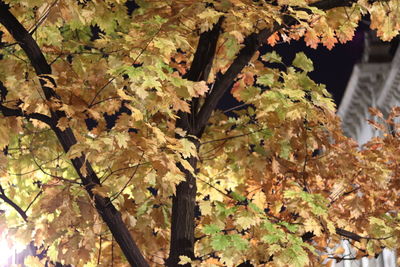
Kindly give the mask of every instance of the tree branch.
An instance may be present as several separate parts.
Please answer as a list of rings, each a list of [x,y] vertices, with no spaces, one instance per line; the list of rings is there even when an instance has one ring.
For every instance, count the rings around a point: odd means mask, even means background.
[[[26,211],[23,211],[21,207],[18,206],[18,205],[5,195],[5,193],[3,188],[0,184],[0,199],[1,199],[15,209],[18,213],[24,220],[26,223],[28,217],[25,212]]]
[[[282,18],[282,24],[275,23],[272,28],[273,29],[265,28],[257,33],[253,33],[246,37],[244,41],[244,47],[239,52],[233,62],[225,73],[218,78],[215,83],[212,92],[206,97],[204,105],[201,108],[197,117],[197,124],[194,130],[194,134],[202,132],[208,121],[212,113],[215,109],[218,103],[224,94],[231,86],[237,76],[249,62],[254,54],[272,34],[281,29],[295,25],[298,22],[292,17],[285,14]],[[339,7],[348,6],[358,1],[354,0],[322,0],[309,5],[322,10],[327,10]],[[376,2],[380,0],[372,0]]]
[[[15,116],[20,117],[24,117],[30,119],[35,119],[43,122],[52,127],[52,121],[50,117],[40,113],[35,113],[27,114],[22,111],[22,109],[12,109],[7,107],[0,104],[0,110],[3,115],[3,116],[8,117]]]
[[[352,240],[360,242],[359,241],[364,238],[363,237],[354,233],[340,228],[336,228],[336,234],[337,234],[344,237],[348,238]]]
[[[166,263],[167,266],[178,266],[179,256],[183,255],[195,259],[194,248],[195,239],[194,236],[195,218],[194,214],[196,194],[197,192],[196,179],[194,175],[186,170],[178,163],[178,168],[180,168],[185,175],[185,180],[177,186],[175,195],[172,202],[171,229],[170,253]],[[183,77],[191,81],[207,81],[216,51],[217,43],[220,35],[221,27],[224,18],[220,17],[219,21],[214,25],[212,29],[201,34],[198,43],[192,64],[187,74]],[[179,119],[176,122],[176,126],[192,134],[197,123],[196,118],[198,107],[198,98],[193,98],[190,104],[191,113],[178,112]],[[190,164],[196,171],[197,159],[193,157],[188,160]],[[196,133],[199,138],[202,133]],[[188,266],[191,264],[187,264],[183,266]],[[198,149],[198,142],[196,146]]]
[[[215,55],[217,44],[219,38],[224,17],[220,17],[220,18],[210,31],[203,32],[200,36],[196,51],[191,66],[189,70],[183,77],[191,81],[207,81],[213,62]],[[192,131],[197,123],[195,120],[198,110],[198,98],[193,98],[190,104],[191,114],[183,112],[178,113],[179,118],[177,121],[177,127],[187,130],[189,133],[193,133]]]
[[[96,185],[101,186],[100,181],[90,164],[86,159],[86,155],[84,153],[81,157],[72,159],[72,163],[91,199],[94,199],[96,209],[106,223],[116,241],[121,248],[127,260],[132,266],[147,267],[148,265],[123,221],[120,213],[110,201],[110,199],[102,197],[93,193],[92,190]],[[27,55],[39,79],[46,98],[49,101],[60,98],[52,88],[56,86],[55,81],[49,76],[51,73],[51,68],[36,42],[25,28],[21,24],[9,10],[9,6],[4,1],[0,0],[0,22],[10,33]],[[52,128],[66,153],[77,141],[70,127],[62,131],[56,126],[59,119],[66,116],[65,112],[50,110],[52,123]],[[86,168],[87,174],[84,175],[81,171],[81,167]],[[53,86],[48,86],[49,81]]]

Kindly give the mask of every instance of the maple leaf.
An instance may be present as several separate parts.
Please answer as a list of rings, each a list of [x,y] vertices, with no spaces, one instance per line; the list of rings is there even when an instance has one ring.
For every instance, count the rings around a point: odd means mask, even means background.
[[[179,256],[180,261],[177,263],[180,265],[184,265],[192,262],[192,261],[189,257],[185,256],[181,256],[183,255]]]
[[[245,89],[245,85],[243,80],[242,79],[236,82],[235,82],[231,90],[231,94],[239,101],[241,101],[241,97],[240,96],[241,92]]]
[[[259,208],[263,210],[266,203],[266,198],[265,194],[261,191],[259,191],[255,193],[252,198],[252,202]]]
[[[200,210],[202,214],[202,215],[206,216],[208,215],[212,215],[212,207],[210,202],[208,201],[200,201],[199,204]]]
[[[316,49],[320,40],[315,31],[315,30],[311,29],[307,29],[307,31],[304,36],[304,39],[308,47],[309,45],[312,48]]]
[[[24,261],[24,264],[31,267],[41,267],[45,266],[45,259],[41,260],[37,257],[29,255],[29,256],[26,257]]]
[[[296,54],[295,58],[292,63],[293,65],[294,66],[299,68],[305,71],[306,72],[310,72],[314,70],[313,64],[311,60],[302,52]]]
[[[271,51],[273,52],[265,53],[265,54],[261,56],[261,59],[267,62],[274,63],[281,63],[282,61],[282,57],[279,55],[278,55],[276,51]]]
[[[248,229],[252,226],[258,223],[255,217],[250,215],[251,214],[246,213],[244,214],[237,218],[235,224],[240,228],[244,230]]]
[[[274,33],[270,36],[268,37],[267,42],[268,44],[272,46],[272,47],[276,45],[280,38],[280,37],[278,33],[279,32],[276,32]]]
[[[212,225],[207,225],[202,229],[204,230],[202,230],[204,234],[208,234],[210,235],[219,233],[221,230],[222,229],[218,226],[214,224],[210,224]]]
[[[273,85],[275,78],[274,80],[274,75],[272,74],[267,74],[257,77],[257,83],[261,85],[268,86],[272,86],[272,83]]]
[[[115,139],[117,143],[120,148],[127,148],[128,146],[128,142],[130,138],[128,133],[118,133],[115,135]]]
[[[230,246],[230,239],[228,235],[218,234],[213,236],[212,237],[211,245],[213,248],[214,249],[218,251],[221,251],[225,249]]]
[[[205,2],[192,0],[164,1],[144,1],[128,13],[126,1],[97,1],[95,5],[83,4],[79,1],[57,1],[54,5],[43,0],[21,1],[0,1],[1,42],[6,44],[0,66],[0,77],[6,89],[0,88],[0,149],[1,197],[10,201],[0,202],[2,234],[46,248],[44,259],[28,257],[25,264],[41,266],[44,260],[80,266],[115,265],[147,266],[146,260],[162,265],[167,257],[171,265],[201,265],[234,266],[246,260],[257,267],[267,261],[274,266],[302,266],[319,264],[321,257],[314,252],[337,247],[341,228],[361,235],[357,245],[371,255],[381,252],[381,246],[398,247],[398,226],[393,215],[397,209],[396,195],[400,185],[396,179],[399,137],[388,130],[396,128],[400,108],[393,109],[388,118],[375,109],[370,110],[378,120],[372,123],[383,133],[361,148],[355,142],[343,135],[332,99],[325,87],[312,81],[308,74],[313,71],[313,62],[302,53],[297,54],[290,67],[275,50],[260,56],[264,42],[273,47],[281,40],[288,42],[303,37],[308,47],[316,48],[320,42],[330,50],[337,43],[351,40],[360,19],[369,13],[372,27],[381,39],[388,40],[399,33],[398,1],[355,1],[351,7],[335,1],[281,0],[277,2],[234,0]],[[224,94],[233,85],[231,92],[242,104],[224,111],[219,110]],[[191,261],[191,255],[179,255],[183,232],[185,241],[184,250],[199,255],[214,255],[219,258],[201,258]],[[302,235],[308,231],[316,235],[303,242]],[[26,209],[27,224],[17,217]],[[139,251],[127,248],[125,244],[135,244]],[[119,197],[107,200],[110,195]],[[22,30],[28,25],[34,28]]]
[[[320,236],[322,233],[322,226],[318,222],[311,218],[309,218],[305,220],[304,225],[304,230],[308,232],[313,232],[316,236]]]
[[[336,38],[334,33],[332,29],[328,28],[329,29],[325,30],[323,35],[322,36],[321,41],[324,46],[328,48],[328,50],[331,50],[337,42],[337,38]]]
[[[190,113],[190,108],[189,104],[186,101],[178,99],[177,100],[173,102],[173,110],[178,111],[182,111],[188,113]]]

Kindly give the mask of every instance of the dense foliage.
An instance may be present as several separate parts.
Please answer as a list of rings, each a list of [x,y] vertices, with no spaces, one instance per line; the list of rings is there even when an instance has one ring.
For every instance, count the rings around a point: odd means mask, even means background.
[[[399,0],[393,0],[202,0],[140,0],[134,1],[110,0],[1,0],[0,4],[1,42],[0,79],[1,83],[0,114],[0,189],[1,206],[0,229],[2,238],[26,244],[32,241],[41,257],[28,257],[25,263],[38,267],[50,261],[83,266],[145,266],[149,265],[188,266],[233,266],[241,263],[272,266],[318,266],[343,257],[340,239],[349,239],[358,257],[373,256],[384,247],[398,249],[400,241],[399,189],[400,135],[394,118],[400,115],[400,109],[394,109],[387,119],[378,110],[370,109],[377,119],[373,125],[382,131],[382,137],[373,139],[360,150],[357,143],[343,135],[333,102],[324,85],[313,82],[308,75],[313,69],[313,63],[302,53],[297,54],[291,65],[284,64],[276,52],[259,55],[260,46],[304,38],[308,46],[315,48],[320,44],[330,49],[337,43],[350,41],[361,18],[369,14],[372,28],[382,40],[389,40],[398,34],[400,27]],[[225,92],[230,91],[242,104],[228,112],[216,109]]]

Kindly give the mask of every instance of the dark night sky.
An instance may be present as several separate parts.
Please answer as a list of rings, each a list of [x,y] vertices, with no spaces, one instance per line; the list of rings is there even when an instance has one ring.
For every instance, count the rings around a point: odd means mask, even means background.
[[[302,51],[314,62],[314,71],[310,73],[311,78],[318,83],[326,84],[328,90],[333,96],[337,105],[339,105],[349,79],[351,75],[354,64],[360,61],[362,56],[364,45],[364,35],[363,31],[357,31],[352,41],[344,44],[338,44],[331,50],[329,50],[320,44],[316,50],[306,46],[303,40],[295,41],[290,44],[275,45],[274,49],[287,60],[288,65],[294,58],[296,53]]]
[[[328,90],[332,95],[338,107],[352,72],[354,64],[360,62],[364,47],[364,29],[360,29],[356,31],[353,40],[343,44],[338,43],[332,50],[329,50],[320,44],[316,50],[306,46],[305,42],[301,39],[298,41],[292,41],[289,43],[284,43],[278,44],[273,47],[266,45],[261,49],[261,54],[275,50],[279,54],[281,55],[285,64],[290,65],[297,53],[302,51],[314,62],[314,71],[309,74],[315,82],[325,84]],[[219,109],[226,110],[231,108],[239,104],[231,95],[228,91],[218,106]]]

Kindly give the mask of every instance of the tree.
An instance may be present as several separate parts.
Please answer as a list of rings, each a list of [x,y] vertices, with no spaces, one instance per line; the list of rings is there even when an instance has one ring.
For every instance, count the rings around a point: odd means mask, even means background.
[[[398,248],[400,236],[398,192],[399,133],[394,122],[400,111],[396,107],[386,119],[378,110],[370,109],[379,121],[371,123],[385,133],[382,138],[374,138],[359,151],[356,143],[343,135],[333,102],[325,87],[312,81],[308,76],[314,64],[301,52],[288,67],[276,52],[260,55],[258,49],[266,43],[272,46],[280,39],[286,42],[303,37],[307,45],[315,48],[320,43],[330,49],[337,43],[350,41],[361,17],[370,14],[371,26],[382,40],[390,40],[400,30],[399,5],[398,0],[297,0],[259,1],[252,0],[100,1],[45,1],[1,0],[0,5],[1,41],[1,69],[0,136],[1,162],[2,235],[27,244],[32,241],[44,259],[29,257],[27,263],[39,266],[49,260],[81,266],[106,265],[157,266],[231,266],[239,264],[283,266],[306,266],[343,258],[343,250],[337,246],[341,238],[349,239],[357,251],[357,257],[379,253],[382,247]],[[228,90],[243,104],[228,113],[216,108]]]

